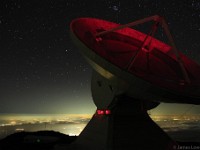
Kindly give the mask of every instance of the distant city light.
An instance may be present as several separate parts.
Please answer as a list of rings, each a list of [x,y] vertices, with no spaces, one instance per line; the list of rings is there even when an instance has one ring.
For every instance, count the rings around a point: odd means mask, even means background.
[[[18,132],[23,131],[25,130],[22,128],[16,128],[15,131],[20,131]]]
[[[12,125],[16,125],[16,121],[11,121],[10,124]]]

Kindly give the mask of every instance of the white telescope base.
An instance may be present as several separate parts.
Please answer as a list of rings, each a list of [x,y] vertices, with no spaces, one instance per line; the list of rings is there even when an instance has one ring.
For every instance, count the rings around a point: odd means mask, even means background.
[[[172,150],[175,143],[158,125],[151,120],[146,111],[142,109],[142,105],[141,101],[137,101],[132,99],[125,96],[117,100],[111,109],[111,115],[104,115],[94,114],[92,118],[85,128],[74,143],[69,147],[65,149],[82,150],[127,150],[131,149],[136,150]]]

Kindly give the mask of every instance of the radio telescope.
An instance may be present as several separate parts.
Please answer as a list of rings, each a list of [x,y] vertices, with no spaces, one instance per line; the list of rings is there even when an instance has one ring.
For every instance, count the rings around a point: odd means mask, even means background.
[[[91,120],[79,136],[75,143],[71,145],[72,149],[103,150],[116,150],[129,149],[144,150],[151,149],[156,150],[173,149],[177,144],[158,126],[154,123],[148,115],[146,111],[158,106],[160,102],[171,103],[175,103],[200,104],[200,65],[183,54],[177,49],[167,24],[164,18],[156,15],[143,19],[139,20],[123,25],[121,25],[111,22],[94,18],[79,18],[72,21],[70,27],[71,35],[74,42],[79,48],[84,57],[94,70],[92,76],[91,87],[92,97],[97,109]],[[154,23],[151,29],[147,35],[131,28],[136,25],[145,23],[150,21]],[[154,36],[157,30],[161,26],[169,41],[169,45],[155,38]]]

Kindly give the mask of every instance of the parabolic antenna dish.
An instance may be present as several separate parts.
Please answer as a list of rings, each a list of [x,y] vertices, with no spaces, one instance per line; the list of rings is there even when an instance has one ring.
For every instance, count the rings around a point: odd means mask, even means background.
[[[186,56],[179,51],[175,51],[176,47],[173,45],[173,41],[171,39],[172,45],[169,45],[153,37],[155,30],[160,24],[166,28],[166,23],[162,24],[163,22],[162,18],[158,16],[154,16],[135,23],[137,24],[152,20],[156,22],[151,30],[150,34],[145,34],[131,28],[111,22],[93,18],[80,18],[76,19],[71,22],[71,30],[72,36],[76,44],[80,47],[83,54],[96,71],[109,80],[110,80],[112,86],[125,87],[127,88],[127,92],[130,95],[136,96],[136,98],[143,98],[148,100],[152,100],[160,102],[168,102],[183,103],[200,104],[200,65]],[[172,35],[165,30],[168,37]]]

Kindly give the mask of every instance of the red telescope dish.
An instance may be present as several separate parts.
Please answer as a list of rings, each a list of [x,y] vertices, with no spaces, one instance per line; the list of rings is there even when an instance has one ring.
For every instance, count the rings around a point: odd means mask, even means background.
[[[176,51],[176,48],[171,39],[168,41],[172,42],[172,46],[160,41],[153,37],[154,34],[159,24],[161,24],[165,27],[166,23],[160,18],[157,16],[152,18],[147,18],[146,20],[133,22],[132,25],[142,23],[147,21],[154,20],[155,22],[150,33],[146,34],[142,33],[127,26],[131,26],[131,23],[125,26],[121,25],[111,22],[103,20],[92,18],[79,18],[72,21],[71,26],[71,34],[75,37],[77,45],[81,46],[83,50],[82,51],[86,57],[90,59],[103,68],[107,70],[116,76],[119,74],[119,78],[123,78],[126,82],[126,76],[121,77],[120,73],[113,71],[113,68],[117,68],[124,72],[136,77],[157,87],[162,88],[167,91],[169,91],[178,95],[177,98],[185,97],[185,103],[191,103],[200,104],[200,67],[197,63],[186,56],[179,51]],[[166,33],[169,39],[171,35],[166,28]],[[103,61],[98,61],[95,56],[102,58]],[[108,66],[111,64],[113,66]]]

